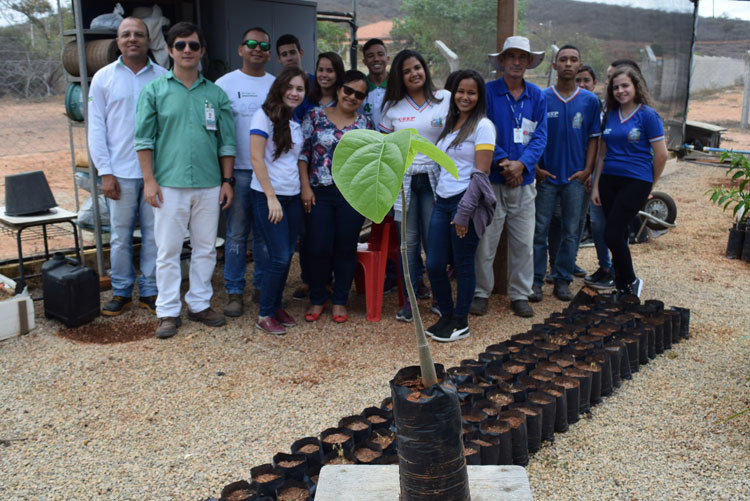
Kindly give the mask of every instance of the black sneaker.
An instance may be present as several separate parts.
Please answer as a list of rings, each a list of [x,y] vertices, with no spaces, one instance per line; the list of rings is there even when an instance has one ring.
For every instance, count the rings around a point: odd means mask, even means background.
[[[555,280],[553,292],[554,296],[563,301],[570,301],[573,296],[570,290],[569,285],[567,281],[557,279],[559,280]]]
[[[301,300],[299,301],[306,299],[309,295],[309,287],[307,284],[303,284],[303,285],[294,290],[293,294],[292,295],[292,299],[297,300]]]
[[[422,279],[421,278],[418,282],[418,286],[417,295],[419,299],[428,299],[432,297],[430,289],[428,288]]]
[[[532,288],[532,294],[528,297],[528,301],[531,302],[538,302],[542,301],[543,298],[542,287],[538,285],[533,285]]]
[[[404,322],[412,322],[413,318],[411,306],[409,302],[406,302],[403,306],[397,313],[396,320]]]
[[[443,331],[439,331],[434,335],[430,336],[435,340],[441,342],[451,342],[460,340],[469,337],[470,333],[466,317],[453,317]]]
[[[488,309],[488,298],[474,296],[471,303],[470,310],[470,314],[479,316],[487,314]]]
[[[611,271],[607,271],[600,267],[594,274],[584,277],[584,283],[596,289],[610,289],[615,287],[614,277]]]
[[[156,303],[157,296],[140,296],[138,303],[140,307],[146,309],[153,314],[156,314],[156,306],[155,301]]]
[[[430,311],[440,316],[442,316],[442,314],[439,308],[438,301],[433,299],[431,306]]]
[[[529,304],[527,300],[516,300],[511,302],[511,308],[514,314],[520,317],[529,318],[534,316],[534,312],[532,308]]]
[[[426,334],[433,339],[437,336],[441,336],[445,335],[446,330],[452,321],[452,316],[442,316],[435,324],[431,326],[426,330]]]
[[[643,281],[637,277],[632,283],[627,285],[622,289],[618,289],[618,296],[621,297],[627,295],[631,295],[640,298],[643,286]]]
[[[131,304],[131,298],[129,297],[118,296],[114,295],[108,303],[101,308],[101,314],[107,316],[117,316],[121,314],[125,311],[130,308]]]
[[[398,290],[398,283],[396,277],[385,277],[384,284],[383,295],[387,295],[397,290]]]

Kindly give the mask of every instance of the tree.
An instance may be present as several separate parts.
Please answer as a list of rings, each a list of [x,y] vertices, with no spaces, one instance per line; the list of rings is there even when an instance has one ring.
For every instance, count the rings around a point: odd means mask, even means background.
[[[434,45],[435,40],[441,40],[460,57],[460,68],[474,69],[488,77],[490,69],[486,55],[496,51],[497,13],[497,0],[403,0],[401,5],[402,19],[395,19],[391,35],[399,48],[410,48],[419,51],[428,63],[436,79],[448,76],[449,70],[447,62]]]
[[[334,52],[345,58],[349,48],[349,37],[348,32],[344,25],[332,22],[317,21],[317,47],[318,53],[327,52]]]

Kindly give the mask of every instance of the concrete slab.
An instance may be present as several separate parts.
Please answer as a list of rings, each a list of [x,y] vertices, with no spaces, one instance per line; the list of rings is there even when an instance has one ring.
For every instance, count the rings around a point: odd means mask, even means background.
[[[399,499],[399,484],[398,465],[329,465],[322,468],[319,477],[315,501],[394,501]],[[525,468],[518,466],[476,466],[468,465],[468,471],[471,501],[534,501]]]

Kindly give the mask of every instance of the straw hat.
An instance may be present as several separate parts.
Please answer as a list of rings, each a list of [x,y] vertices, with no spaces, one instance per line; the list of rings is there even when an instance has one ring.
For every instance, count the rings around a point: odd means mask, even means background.
[[[501,52],[488,55],[489,60],[493,67],[499,71],[504,71],[504,67],[500,60],[500,56],[503,56],[505,52],[511,49],[517,49],[529,53],[530,57],[530,63],[526,69],[532,69],[538,66],[543,60],[545,53],[544,51],[535,52],[530,50],[530,43],[528,38],[520,36],[511,36],[506,39]]]

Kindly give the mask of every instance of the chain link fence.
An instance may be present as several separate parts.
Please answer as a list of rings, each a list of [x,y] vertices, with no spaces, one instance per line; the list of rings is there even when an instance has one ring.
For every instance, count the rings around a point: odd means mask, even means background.
[[[0,35],[0,163],[3,175],[0,179],[0,206],[5,206],[5,176],[39,170],[43,171],[59,206],[72,211],[76,211],[76,204],[70,146],[70,137],[65,109],[65,92],[67,83],[61,61],[58,41],[46,46],[44,50],[35,49],[29,38]],[[17,248],[14,233],[2,232],[0,236],[0,262],[17,259]],[[86,141],[84,128],[78,127],[71,131],[79,163],[86,162]],[[23,242],[24,257],[42,252],[44,248],[42,239],[32,239]],[[50,248],[73,248],[71,237],[51,239]],[[91,239],[85,235],[87,245]],[[82,192],[82,202],[87,194]]]

